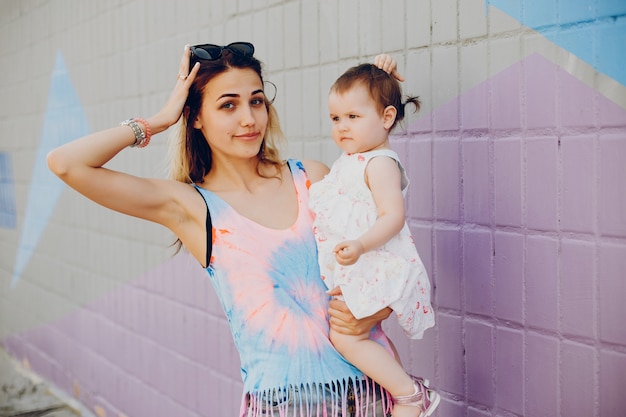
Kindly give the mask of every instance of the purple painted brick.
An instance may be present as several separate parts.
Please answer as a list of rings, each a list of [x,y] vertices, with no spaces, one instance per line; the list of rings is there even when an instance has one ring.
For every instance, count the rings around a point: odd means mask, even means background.
[[[493,365],[493,328],[483,323],[469,320],[465,320],[465,341],[466,357],[467,379],[467,400],[473,403],[478,403],[489,408],[493,407],[494,403],[494,377],[492,373]]]
[[[434,378],[436,371],[436,362],[438,350],[435,345],[436,339],[436,327],[426,331],[423,338],[419,340],[409,340],[404,335],[398,325],[396,325],[397,331],[391,340],[398,341],[404,339],[408,341],[407,346],[407,353],[400,356],[404,363],[404,358],[409,359],[405,363],[407,367],[406,369],[415,375],[421,375],[429,378],[432,382],[431,384],[435,383]]]
[[[557,77],[557,67],[538,55],[532,55],[526,61],[524,67],[526,121],[528,129],[547,128],[555,127],[556,117]]]
[[[560,270],[559,299],[561,323],[560,329],[564,334],[595,339],[594,325],[596,316],[594,306],[594,289],[595,285],[594,268],[594,247],[592,243],[588,242],[569,240],[563,239],[561,245]]]
[[[493,289],[492,268],[491,268],[493,252],[491,232],[482,230],[468,230],[463,235],[463,267],[464,275],[466,308],[468,312],[490,316],[493,314]]]
[[[607,127],[626,127],[626,110],[602,95],[598,96],[599,120],[600,126]]]
[[[600,232],[604,235],[626,237],[626,183],[623,178],[626,178],[626,165],[624,161],[626,153],[626,131],[620,134],[608,135],[604,135],[600,137],[600,147],[599,166],[600,170],[599,193],[599,222]]]
[[[558,120],[561,127],[571,128],[572,127],[592,127],[595,125],[594,118],[595,111],[591,111],[594,100],[595,90],[582,83],[576,79],[564,69],[558,68],[558,90],[559,92],[557,105],[558,111]],[[589,32],[588,36],[593,36]]]
[[[595,167],[594,136],[584,135],[577,137],[564,137],[561,142],[562,162],[562,188],[561,227],[565,231],[593,233],[594,227],[594,210],[593,191],[596,178],[594,177]]]
[[[462,130],[479,129],[487,129],[489,125],[488,97],[489,97],[488,89],[489,87],[487,82],[483,82],[460,97],[461,115]]]
[[[467,417],[491,417],[492,413],[489,411],[472,407],[473,406],[468,406],[467,411]]]
[[[491,224],[491,201],[489,179],[489,145],[486,139],[481,139],[477,140],[462,140],[463,200],[465,222],[486,225]]]
[[[523,244],[524,238],[519,234],[502,232],[496,231],[495,236],[494,285],[495,289],[495,316],[501,319],[513,321],[522,324],[523,320]]]
[[[624,394],[624,388],[626,385],[626,355],[622,352],[600,351],[600,410],[599,417],[606,417],[623,416],[626,409],[626,397]]]
[[[557,241],[551,238],[536,236],[529,236],[526,243],[527,247],[527,255],[525,269],[526,297],[526,325],[556,332],[558,324],[557,297],[557,266],[558,258]]]
[[[526,188],[527,204],[526,223],[530,229],[553,231],[557,231],[557,137],[548,138],[536,138],[528,139],[526,143],[526,157],[527,161],[526,174]]]
[[[520,95],[521,87],[520,83],[521,77],[519,65],[512,65],[490,80],[491,90],[491,127],[494,129],[518,129],[522,126],[520,117],[521,113]]]
[[[193,403],[196,396],[196,390],[199,388],[194,384],[190,384],[189,381],[193,381],[195,376],[195,370],[196,364],[174,353],[170,353],[170,357],[168,366],[167,389],[163,392],[167,392],[169,397],[180,403],[189,405]]]
[[[197,390],[195,400],[196,408],[200,413],[202,415],[210,415],[209,411],[214,410],[216,404],[220,403],[220,399],[217,392],[217,380],[211,368],[200,366],[195,368],[195,376],[194,383],[201,388]]]
[[[430,113],[418,115],[417,120],[412,123],[408,126],[407,131],[409,134],[420,133],[425,133],[430,134],[433,130],[432,124],[433,112]]]
[[[449,229],[435,228],[435,258],[434,256],[435,267],[433,277],[433,281],[436,285],[435,296],[435,302],[438,307],[448,308],[461,311],[461,242],[459,229],[455,228]]]
[[[446,220],[456,222],[459,220],[459,194],[460,190],[459,169],[459,140],[439,139],[434,140],[434,176],[433,180],[434,184],[435,200],[435,217],[440,220]]]
[[[524,340],[522,331],[518,330],[503,328],[496,329],[495,368],[495,391],[497,407],[519,415],[523,415],[523,366],[524,362],[523,352]]]
[[[510,139],[499,139],[495,141],[494,150],[494,168],[495,220],[497,225],[520,227],[522,223],[522,144],[520,137]]]
[[[592,387],[595,386],[594,382],[594,375],[595,349],[590,346],[583,345],[568,341],[564,341],[561,348],[560,363],[561,416],[590,416],[594,415],[595,391]]]
[[[439,406],[435,412],[431,417],[466,417],[466,409],[465,404],[451,400],[446,398],[442,398]]]
[[[599,296],[600,320],[600,337],[602,341],[623,345],[626,345],[626,327],[624,323],[624,318],[626,318],[626,304],[623,297],[626,293],[626,245],[614,244],[610,244],[606,243],[601,245],[599,249],[599,274],[598,278]]]
[[[447,315],[439,313],[437,317],[438,321],[437,325],[438,347],[438,358],[441,389],[457,395],[464,396],[465,392],[464,379],[465,381],[465,370],[462,325],[462,318]]]
[[[525,364],[525,411],[524,415],[528,417],[553,416],[558,416],[557,410],[558,394],[557,390],[558,382],[558,339],[551,337],[532,333],[528,333],[526,339]]]
[[[434,131],[457,131],[459,128],[459,102],[457,99],[453,99],[438,108],[433,114]]]
[[[432,276],[432,252],[433,248],[432,243],[432,225],[414,224],[413,223],[409,226],[415,246],[422,261],[429,275],[429,277]]]
[[[405,164],[409,177],[411,181],[407,195],[408,205],[407,217],[417,219],[432,219],[433,211],[432,154],[432,142],[429,137],[427,140],[418,140],[412,139],[408,144],[409,151],[408,158]]]

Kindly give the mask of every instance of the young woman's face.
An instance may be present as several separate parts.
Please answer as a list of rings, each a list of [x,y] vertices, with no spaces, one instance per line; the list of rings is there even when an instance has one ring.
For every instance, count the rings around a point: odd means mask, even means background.
[[[264,137],[268,121],[268,112],[266,108],[262,82],[257,73],[251,69],[243,69],[233,68],[216,76],[209,81],[204,91],[202,102],[202,107],[194,123],[194,127],[202,131],[210,146],[213,159],[228,158],[248,159],[257,156]]]
[[[335,142],[344,152],[351,153],[364,152],[387,147],[388,137],[387,123],[383,115],[379,111],[374,101],[364,86],[357,84],[346,91],[339,93],[332,91],[329,96],[328,104],[332,126],[332,135]]]

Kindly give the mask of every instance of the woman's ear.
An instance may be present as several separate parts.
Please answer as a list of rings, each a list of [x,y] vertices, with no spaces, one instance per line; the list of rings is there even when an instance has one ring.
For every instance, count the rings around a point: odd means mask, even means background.
[[[194,119],[192,127],[199,130],[202,128],[202,124],[199,120],[199,112]],[[183,116],[186,120],[189,117],[190,109],[188,106],[185,106],[183,110]]]
[[[397,110],[394,106],[390,105],[384,109],[383,114],[384,128],[386,129],[390,129],[393,125],[395,121],[397,114]]]

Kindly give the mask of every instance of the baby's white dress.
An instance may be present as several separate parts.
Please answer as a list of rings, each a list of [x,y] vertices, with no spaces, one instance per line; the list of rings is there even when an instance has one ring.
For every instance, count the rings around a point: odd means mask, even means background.
[[[422,337],[424,331],[434,325],[434,315],[430,300],[430,283],[427,273],[415,247],[410,231],[406,223],[400,232],[382,247],[363,254],[354,265],[344,266],[337,264],[333,249],[340,241],[356,239],[368,230],[377,220],[377,209],[371,192],[365,182],[365,170],[368,163],[373,157],[390,157],[397,161],[402,174],[402,191],[404,195],[409,181],[397,154],[391,150],[378,150],[362,153],[350,154],[344,153],[337,159],[324,179],[311,185],[309,205],[314,214],[314,233],[318,247],[321,276],[329,290],[340,285],[345,302],[356,318],[367,317],[388,306],[395,312],[399,323],[408,337],[418,339]]]

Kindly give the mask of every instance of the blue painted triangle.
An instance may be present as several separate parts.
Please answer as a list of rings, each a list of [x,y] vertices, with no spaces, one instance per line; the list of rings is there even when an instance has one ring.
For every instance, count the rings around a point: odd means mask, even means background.
[[[56,206],[58,200],[65,186],[48,168],[46,162],[46,156],[49,151],[65,143],[89,133],[89,129],[84,112],[70,79],[61,53],[57,52],[55,65],[52,74],[47,106],[41,135],[28,194],[23,226],[16,256],[11,284],[12,288],[18,283],[25,267],[27,266]]]
[[[565,49],[590,65],[597,71],[605,74],[622,84],[626,84],[626,55],[623,48],[626,43],[626,0],[570,0],[566,1],[558,0],[529,0],[522,2],[511,0],[486,0],[486,5],[491,5],[501,10],[514,18],[526,26],[533,29],[555,44]]]

